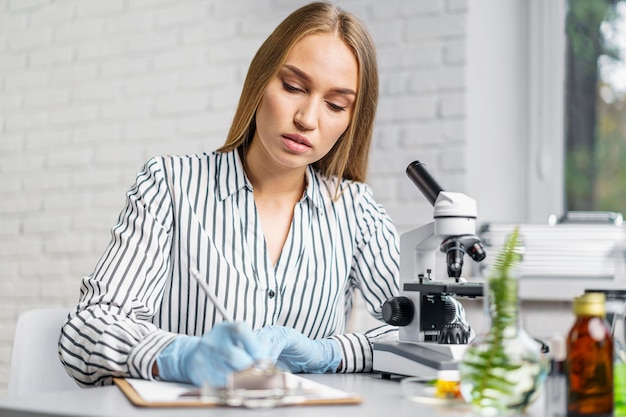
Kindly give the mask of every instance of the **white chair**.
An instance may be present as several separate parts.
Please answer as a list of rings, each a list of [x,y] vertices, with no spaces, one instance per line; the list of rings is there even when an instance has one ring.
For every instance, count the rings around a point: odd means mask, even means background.
[[[61,328],[70,310],[63,308],[41,308],[27,311],[20,315],[17,322],[12,352],[8,388],[8,397],[16,397],[41,393],[77,389],[81,389],[66,372],[59,359],[57,346]]]

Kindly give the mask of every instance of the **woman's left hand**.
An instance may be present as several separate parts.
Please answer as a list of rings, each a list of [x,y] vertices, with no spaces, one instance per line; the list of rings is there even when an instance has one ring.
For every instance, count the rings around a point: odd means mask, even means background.
[[[339,343],[332,339],[323,339],[313,340],[308,338],[299,332],[289,327],[273,325],[258,329],[256,333],[261,341],[270,345],[270,357],[280,367],[285,368],[294,373],[317,373],[336,372],[342,360],[342,352]]]

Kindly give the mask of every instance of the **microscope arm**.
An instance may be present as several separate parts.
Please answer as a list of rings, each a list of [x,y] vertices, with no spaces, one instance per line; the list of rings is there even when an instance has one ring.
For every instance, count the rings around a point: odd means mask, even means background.
[[[420,273],[427,279],[434,279],[436,256],[437,249],[440,243],[440,239],[435,236],[434,229],[435,225],[432,222],[418,228],[402,234],[400,238],[400,279],[401,283],[418,282]],[[428,275],[428,270],[430,270],[430,278]],[[416,250],[419,244],[420,250]],[[420,267],[419,271],[417,268],[418,264]]]

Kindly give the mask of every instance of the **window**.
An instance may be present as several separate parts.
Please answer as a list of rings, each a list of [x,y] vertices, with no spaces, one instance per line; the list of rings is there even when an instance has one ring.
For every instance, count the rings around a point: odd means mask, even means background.
[[[552,0],[536,0],[487,2],[476,0],[469,3],[468,42],[467,170],[468,174],[467,194],[477,200],[480,222],[508,224],[533,224],[546,225],[551,215],[562,215],[568,210],[592,210],[615,211],[626,215],[626,202],[612,206],[577,206],[567,203],[569,174],[567,160],[573,153],[567,144],[568,120],[581,117],[568,112],[573,108],[570,92],[573,88],[568,85],[568,43],[566,25],[572,2],[613,4],[602,17],[602,22],[609,19],[610,24],[596,23],[606,37],[612,36],[611,48],[597,56],[598,77],[611,76],[615,89],[603,88],[610,78],[596,78],[590,95],[579,99],[595,103],[598,96],[602,99],[601,106],[614,102],[615,121],[624,122],[624,96],[615,96],[619,81],[626,83],[626,74],[617,72],[619,62],[614,51],[619,42],[616,32],[622,20],[620,9],[626,0]],[[611,279],[568,279],[549,276],[523,280],[521,295],[525,300],[570,300],[590,287],[624,288],[624,257],[616,257],[616,275]],[[612,148],[601,153],[597,148],[586,154],[593,155],[595,164],[607,165],[615,157],[617,169],[626,166],[626,156]],[[626,196],[626,180],[612,171],[597,187],[625,187],[613,192],[619,196]],[[612,125],[616,136],[626,137],[626,124],[619,128]],[[562,259],[554,259],[555,271]],[[600,113],[600,118],[615,123]]]
[[[568,211],[612,211],[626,214],[626,0],[568,0],[565,13],[566,52],[565,59],[565,206]]]
[[[468,134],[467,167],[468,177],[481,181],[468,181],[466,192],[478,201],[481,220],[546,223],[551,215],[561,215],[568,211],[612,211],[626,214],[626,0],[540,0],[489,2],[476,0],[470,3],[468,46]]]

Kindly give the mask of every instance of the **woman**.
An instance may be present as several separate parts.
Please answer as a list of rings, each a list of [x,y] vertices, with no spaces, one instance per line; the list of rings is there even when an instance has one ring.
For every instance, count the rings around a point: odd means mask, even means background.
[[[229,374],[268,357],[293,372],[360,372],[372,369],[372,341],[394,335],[395,329],[386,324],[362,334],[345,334],[345,327],[356,289],[360,290],[370,313],[380,320],[382,301],[398,293],[398,235],[383,208],[375,202],[364,181],[378,92],[377,70],[374,45],[364,26],[356,18],[327,3],[314,3],[296,10],[275,29],[253,58],[233,122],[225,144],[213,154],[152,158],[138,175],[107,250],[91,275],[83,279],[79,304],[63,328],[58,350],[68,372],[82,385],[109,384],[114,376],[177,381],[223,386]],[[190,270],[195,270],[234,318],[235,323],[225,323],[195,282]]]

